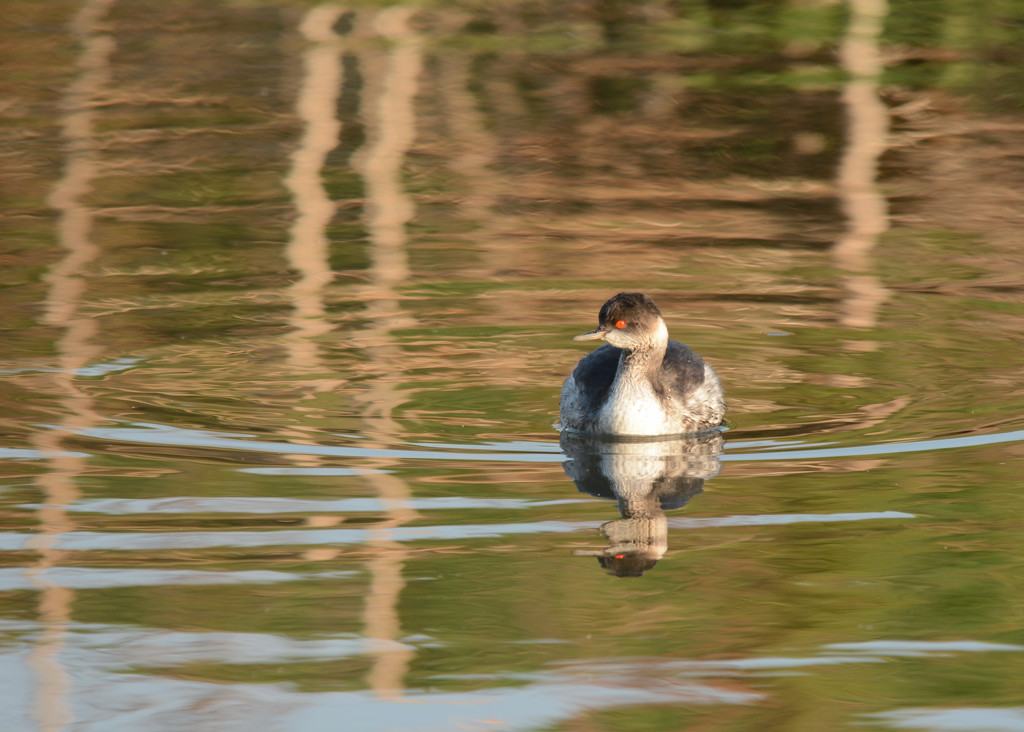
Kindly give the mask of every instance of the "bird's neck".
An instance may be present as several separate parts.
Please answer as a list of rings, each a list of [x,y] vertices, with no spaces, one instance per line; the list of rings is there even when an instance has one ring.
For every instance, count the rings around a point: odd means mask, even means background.
[[[661,366],[668,344],[668,333],[664,321],[659,318],[657,327],[650,339],[641,344],[637,348],[629,350],[623,349],[619,362],[618,376],[640,376],[656,372]]]

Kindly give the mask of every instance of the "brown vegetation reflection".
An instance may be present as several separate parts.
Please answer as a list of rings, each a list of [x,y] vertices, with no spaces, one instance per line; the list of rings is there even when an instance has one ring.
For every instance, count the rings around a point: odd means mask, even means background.
[[[870,328],[876,326],[878,310],[888,295],[879,278],[871,274],[870,252],[876,247],[879,236],[889,229],[886,201],[878,186],[879,161],[886,149],[889,130],[889,111],[879,95],[883,65],[879,44],[887,11],[887,0],[851,0],[849,24],[839,55],[840,64],[849,76],[842,95],[847,117],[847,131],[845,149],[839,165],[837,191],[847,222],[847,230],[833,249],[837,265],[846,272],[844,280],[849,295],[842,301],[840,323],[845,327]]]
[[[393,331],[415,324],[400,308],[398,289],[408,275],[405,226],[415,213],[412,198],[404,192],[400,174],[405,156],[416,134],[413,105],[422,61],[421,39],[408,26],[412,10],[402,7],[351,14],[344,36],[333,30],[347,11],[342,5],[321,5],[306,12],[299,29],[307,42],[302,83],[296,105],[297,116],[304,122],[304,132],[286,180],[297,211],[287,247],[288,262],[300,275],[289,291],[293,299],[292,332],[287,336],[288,364],[300,373],[314,374],[326,371],[319,339],[332,329],[325,305],[326,289],[334,277],[329,261],[328,227],[337,209],[322,183],[329,153],[338,146],[343,123],[336,116],[342,85],[342,54],[348,53],[358,60],[364,84],[359,104],[367,140],[352,162],[365,184],[365,223],[373,262],[363,294],[369,324],[360,332],[346,334],[368,358],[364,374],[368,388],[360,395],[367,446],[384,448],[402,438],[392,413],[404,400],[393,377],[402,355]],[[368,567],[371,579],[364,610],[365,637],[383,642],[372,647],[376,658],[367,682],[380,696],[399,696],[413,651],[398,642],[402,634],[398,606],[404,583],[402,572],[408,551],[404,544],[387,539],[387,532],[419,517],[408,505],[412,493],[404,480],[392,474],[393,460],[371,460],[362,474],[385,504],[387,518],[370,530]],[[335,389],[345,383],[345,378],[322,378],[303,382],[315,392]],[[319,548],[307,551],[307,558],[321,561],[336,558],[338,549]],[[314,516],[309,523],[321,527],[339,523],[339,516]],[[375,37],[389,42],[384,52],[358,40]],[[293,456],[304,464],[319,459],[315,456]],[[292,439],[304,442],[313,439],[300,431]]]
[[[290,158],[291,165],[284,182],[292,196],[296,213],[285,249],[286,261],[299,276],[287,290],[291,303],[290,330],[285,337],[285,363],[298,379],[302,395],[294,408],[299,412],[314,411],[316,395],[343,387],[345,378],[323,376],[328,370],[322,354],[323,338],[335,328],[327,314],[327,289],[335,277],[330,266],[328,228],[337,208],[324,186],[323,177],[328,156],[337,146],[342,125],[337,115],[337,103],[341,90],[343,45],[333,29],[346,10],[342,6],[322,5],[310,9],[303,17],[298,29],[307,44],[302,54],[302,71],[294,114],[303,124],[303,133]],[[313,430],[297,419],[280,434],[295,444],[316,444],[318,437]],[[286,459],[300,467],[315,467],[323,461],[320,456],[292,453]],[[305,552],[306,559],[324,561],[337,557],[338,549],[318,548]],[[322,527],[336,525],[341,519],[335,516],[317,515],[306,520],[311,526]],[[303,402],[314,403],[308,408]]]
[[[353,163],[365,182],[365,218],[372,258],[369,284],[364,293],[368,324],[357,336],[358,344],[371,361],[375,372],[369,388],[360,395],[366,422],[367,444],[383,447],[402,438],[402,431],[394,420],[393,411],[402,403],[401,382],[393,377],[404,356],[393,331],[414,324],[400,306],[398,289],[408,275],[406,225],[414,215],[413,199],[404,192],[401,176],[404,158],[413,141],[416,131],[414,105],[422,62],[422,40],[409,25],[412,9],[397,5],[370,16],[374,31],[389,43],[385,52],[368,51],[360,57],[364,83],[361,108],[367,140]],[[387,519],[373,526],[369,542],[371,583],[364,609],[365,636],[376,641],[397,641],[401,638],[400,595],[405,584],[402,573],[409,549],[406,544],[387,539],[388,532],[419,517],[409,505],[412,493],[405,480],[383,468],[394,467],[391,460],[381,460],[365,475],[387,507]],[[399,696],[404,686],[404,675],[414,654],[413,647],[398,643],[380,643],[368,680],[372,689],[384,697]]]
[[[37,677],[35,716],[42,732],[60,731],[72,722],[70,676],[59,660],[70,619],[75,592],[48,579],[47,570],[60,566],[68,554],[59,548],[61,535],[76,529],[67,508],[79,498],[78,480],[85,470],[88,458],[64,448],[64,442],[78,430],[100,423],[93,398],[75,382],[80,369],[98,361],[103,349],[97,344],[98,320],[79,312],[86,289],[86,274],[101,250],[91,239],[94,211],[82,201],[100,172],[95,134],[95,103],[101,89],[108,83],[115,42],[100,27],[114,0],[88,0],[71,21],[69,31],[81,48],[77,60],[77,76],[63,94],[62,129],[64,156],[63,170],[49,197],[49,204],[57,213],[57,238],[65,254],[44,276],[48,287],[44,320],[62,333],[56,342],[57,368],[48,374],[50,383],[45,387],[57,395],[62,410],[57,428],[42,428],[32,440],[47,461],[47,468],[36,480],[42,496],[42,507],[38,510],[39,534],[26,542],[26,548],[38,552],[39,558],[27,570],[28,577],[38,590],[39,604],[38,619],[42,628],[30,660]]]
[[[323,369],[317,338],[326,335],[333,327],[326,314],[325,293],[334,276],[330,268],[327,228],[334,216],[336,205],[325,190],[322,177],[328,155],[337,145],[342,125],[336,114],[342,77],[340,40],[332,28],[344,12],[344,7],[326,5],[312,8],[304,17],[299,29],[308,44],[303,54],[303,71],[296,103],[296,115],[304,124],[304,132],[298,146],[291,155],[291,167],[285,181],[294,201],[297,216],[290,229],[286,252],[288,264],[300,275],[288,291],[292,301],[291,332],[287,337],[287,364],[300,372],[314,373]],[[329,389],[339,383],[335,381],[324,386]]]

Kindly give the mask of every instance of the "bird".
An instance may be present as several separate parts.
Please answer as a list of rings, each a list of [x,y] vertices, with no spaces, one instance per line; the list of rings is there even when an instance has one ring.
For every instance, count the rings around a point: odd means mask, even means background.
[[[581,358],[562,387],[560,399],[560,429],[593,435],[651,437],[692,433],[719,427],[726,411],[724,392],[715,371],[686,345],[670,339],[664,319],[654,300],[642,292],[621,292],[604,303],[599,312],[597,329],[573,337],[577,342],[604,338],[605,344]]]

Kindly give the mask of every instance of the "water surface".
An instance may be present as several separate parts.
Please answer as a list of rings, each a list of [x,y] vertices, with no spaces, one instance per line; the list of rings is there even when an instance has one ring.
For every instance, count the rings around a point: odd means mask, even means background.
[[[443,4],[379,8],[293,2],[171,3],[89,0],[79,3],[8,2],[4,31],[3,226],[0,487],[0,726],[5,730],[678,730],[849,729],[1024,730],[1020,480],[1024,451],[1024,257],[1020,252],[1022,5],[816,4]],[[612,293],[644,289],[664,310],[671,334],[704,355],[721,375],[731,404],[725,431],[699,440],[609,444],[567,443],[555,429],[560,383],[589,346],[572,342]]]

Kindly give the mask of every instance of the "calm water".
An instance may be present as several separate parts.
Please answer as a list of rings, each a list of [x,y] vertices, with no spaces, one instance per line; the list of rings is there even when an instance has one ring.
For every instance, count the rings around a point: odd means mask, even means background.
[[[357,732],[480,730],[1024,730],[1024,514],[1019,493],[1024,473],[1024,200],[1024,3],[844,3],[440,3],[382,9],[268,0],[239,3],[12,0],[4,4],[1,152],[3,357],[0,366],[0,729],[7,731],[351,730]],[[560,383],[588,346],[569,339],[593,326],[600,303],[621,289],[644,289],[658,300],[672,332],[716,367],[731,399],[727,431],[697,440],[598,444],[560,439],[555,426]]]

